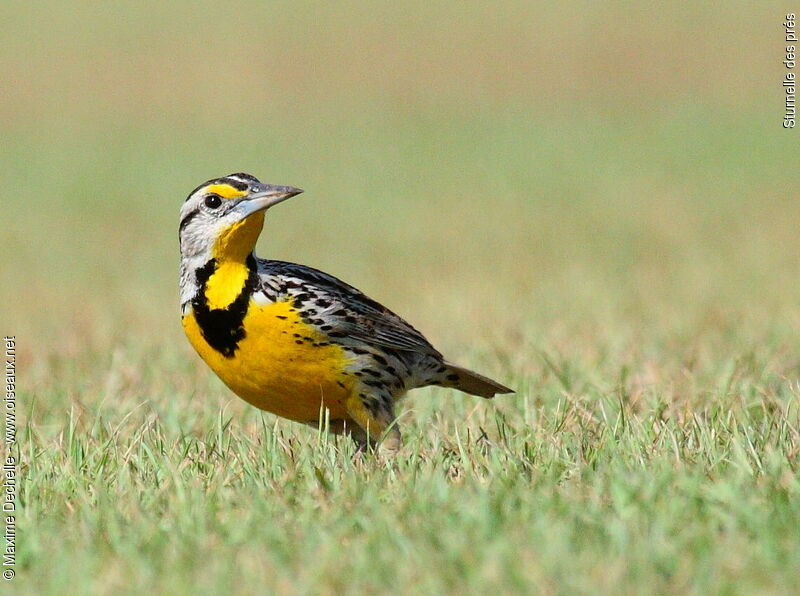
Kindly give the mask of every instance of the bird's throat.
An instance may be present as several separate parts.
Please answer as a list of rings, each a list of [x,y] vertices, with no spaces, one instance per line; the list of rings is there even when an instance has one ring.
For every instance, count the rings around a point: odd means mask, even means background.
[[[264,223],[264,211],[253,214],[246,218],[231,225],[219,235],[213,249],[213,256],[217,263],[232,262],[243,264],[254,249]]]
[[[264,213],[256,213],[251,216],[231,226],[221,234],[214,246],[214,264],[209,276],[201,289],[204,293],[205,300],[209,309],[226,309],[242,294],[253,271],[254,265],[252,254],[257,240],[263,226]]]

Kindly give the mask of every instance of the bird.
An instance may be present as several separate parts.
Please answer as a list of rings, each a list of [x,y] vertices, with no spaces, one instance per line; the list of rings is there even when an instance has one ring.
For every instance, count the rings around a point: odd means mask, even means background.
[[[447,361],[420,332],[395,313],[352,286],[331,275],[305,265],[255,257],[255,246],[270,208],[303,192],[299,188],[262,183],[250,174],[235,173],[206,181],[189,193],[180,210],[180,302],[182,326],[192,347],[229,389],[255,407],[285,418],[352,437],[359,451],[378,447],[382,452],[397,453],[402,442],[394,406],[409,390],[427,386],[444,386],[485,398],[514,391],[498,382]]]

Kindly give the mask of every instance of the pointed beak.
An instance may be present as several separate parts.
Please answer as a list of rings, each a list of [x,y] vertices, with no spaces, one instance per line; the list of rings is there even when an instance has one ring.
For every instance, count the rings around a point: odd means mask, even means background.
[[[302,189],[286,186],[269,185],[260,183],[251,185],[249,194],[239,202],[235,208],[241,215],[243,219],[255,213],[267,209],[287,199],[302,193]]]

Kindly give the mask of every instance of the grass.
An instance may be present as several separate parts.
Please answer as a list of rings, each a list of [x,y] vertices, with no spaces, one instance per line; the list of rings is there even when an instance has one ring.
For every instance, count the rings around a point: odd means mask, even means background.
[[[784,592],[796,583],[800,560],[794,528],[800,515],[796,462],[799,445],[797,387],[775,379],[753,380],[746,368],[732,367],[717,390],[695,402],[664,399],[653,391],[636,403],[624,378],[617,391],[605,392],[591,385],[573,393],[562,388],[590,371],[557,372],[533,399],[528,391],[499,409],[463,400],[446,403],[444,391],[416,402],[406,425],[406,445],[397,460],[387,462],[355,457],[351,445],[250,412],[238,416],[206,406],[199,411],[175,401],[156,410],[144,404],[124,413],[81,414],[74,408],[57,434],[27,426],[19,446],[29,464],[21,500],[24,510],[22,568],[39,591],[56,592],[65,584],[103,592],[125,591],[134,577],[138,588],[179,593],[257,592],[261,589],[296,592],[413,590],[428,593],[471,591],[615,592],[619,591]],[[53,540],[67,556],[52,554]]]
[[[800,384],[799,207],[791,180],[797,161],[796,139],[780,126],[780,7],[740,5],[735,11],[659,7],[660,20],[635,6],[553,8],[510,2],[507,16],[487,7],[439,8],[420,3],[380,13],[307,3],[242,5],[239,11],[146,3],[105,12],[81,5],[10,8],[5,72],[15,91],[0,97],[6,141],[0,147],[5,213],[0,292],[0,331],[18,336],[19,436],[10,452],[21,459],[17,593],[373,593],[788,593],[800,583]],[[258,254],[302,262],[337,274],[411,320],[451,359],[517,388],[517,394],[486,401],[435,388],[412,393],[402,409],[404,448],[394,461],[354,456],[351,444],[257,411],[236,399],[199,361],[181,334],[177,309],[177,210],[184,195],[203,179],[241,169],[307,192],[270,213]]]

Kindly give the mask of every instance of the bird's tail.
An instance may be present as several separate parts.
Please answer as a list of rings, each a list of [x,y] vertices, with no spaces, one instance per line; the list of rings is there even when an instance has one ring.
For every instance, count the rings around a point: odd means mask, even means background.
[[[447,369],[443,375],[445,380],[444,386],[451,387],[470,394],[486,398],[491,398],[496,394],[501,393],[513,393],[513,390],[501,384],[475,372],[466,369],[446,361],[444,363]]]

